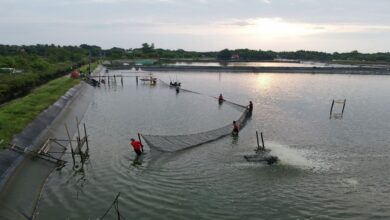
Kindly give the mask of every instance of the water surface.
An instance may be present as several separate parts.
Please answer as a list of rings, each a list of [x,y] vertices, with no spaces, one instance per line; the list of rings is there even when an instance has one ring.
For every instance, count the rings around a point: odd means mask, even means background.
[[[69,165],[50,176],[43,191],[36,219],[96,219],[102,216],[118,192],[121,192],[119,207],[122,215],[129,219],[349,219],[390,219],[390,147],[390,78],[386,76],[370,76],[291,74],[180,73],[176,74],[154,74],[165,81],[174,78],[182,82],[183,87],[206,94],[178,93],[160,85],[152,87],[141,83],[137,86],[133,77],[124,78],[124,85],[96,88],[94,100],[83,120],[87,125],[90,138],[91,157],[83,172],[75,173]],[[137,132],[152,134],[185,134],[217,128],[230,123],[240,115],[239,111],[226,105],[219,106],[209,95],[218,96],[221,92],[226,99],[246,105],[251,99],[254,103],[254,113],[247,125],[240,133],[238,140],[227,137],[212,143],[176,153],[160,154],[146,147],[147,152],[141,165],[133,165],[134,154],[128,144],[130,137],[134,137]],[[282,160],[278,165],[270,166],[245,162],[243,155],[252,154],[256,145],[255,130],[264,131],[266,147]],[[343,119],[329,119],[330,105],[333,99],[348,99]],[[111,211],[109,219],[116,218],[115,212]],[[117,71],[129,75],[140,74],[123,71]],[[340,106],[335,106],[335,111],[340,111]],[[66,154],[65,159],[71,161],[70,156]]]
[[[207,66],[228,67],[355,67],[352,65],[336,64],[332,64],[317,62],[304,61],[298,62],[243,62],[239,61],[241,62],[178,62],[165,64],[165,65],[172,66]]]

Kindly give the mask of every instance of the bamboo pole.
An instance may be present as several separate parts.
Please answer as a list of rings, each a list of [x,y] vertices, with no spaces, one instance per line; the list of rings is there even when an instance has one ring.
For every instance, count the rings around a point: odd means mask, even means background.
[[[344,99],[344,101],[341,115],[343,116],[344,111],[346,103],[346,99]]]
[[[260,150],[260,146],[259,142],[258,131],[256,131],[257,147],[257,151]]]
[[[78,117],[76,115],[76,122],[78,134],[78,136],[77,140],[80,141],[80,136],[81,138],[80,134],[79,123]],[[79,142],[78,144],[80,144]]]
[[[141,144],[141,149],[143,153],[143,146],[141,137],[140,133],[138,133],[138,137],[139,141]]]
[[[86,141],[87,151],[89,151],[89,147],[88,138],[86,127],[85,123],[83,124],[84,126],[85,139]]]
[[[66,123],[64,125],[66,130],[70,146],[71,150],[72,157],[73,161],[73,166],[75,166],[75,157],[74,153],[71,139],[69,131],[67,126]]]
[[[263,133],[262,132],[260,133],[261,135],[262,147],[264,151],[265,149],[264,141],[263,137]]]
[[[332,116],[332,113],[335,101],[333,100],[332,99],[332,103],[330,111],[330,118],[329,116],[330,120]]]
[[[119,202],[120,192],[119,192],[110,206],[102,216],[101,218],[100,216],[100,219],[104,219],[105,217],[111,209],[113,207],[117,209],[117,211],[119,211],[116,206]]]

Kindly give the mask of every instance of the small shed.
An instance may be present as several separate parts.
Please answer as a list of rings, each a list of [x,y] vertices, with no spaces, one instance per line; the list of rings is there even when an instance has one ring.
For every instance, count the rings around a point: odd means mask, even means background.
[[[70,75],[71,78],[79,78],[80,76],[80,72],[77,70],[75,70],[71,72]]]

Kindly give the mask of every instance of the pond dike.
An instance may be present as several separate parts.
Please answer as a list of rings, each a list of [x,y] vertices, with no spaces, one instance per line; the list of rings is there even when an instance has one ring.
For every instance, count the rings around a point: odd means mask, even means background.
[[[36,207],[43,187],[49,174],[57,167],[57,164],[37,158],[33,157],[27,154],[22,154],[8,149],[0,152],[0,219],[5,220],[32,219]],[[38,151],[48,138],[56,138],[63,139],[67,138],[64,126],[65,122],[69,126],[71,137],[77,130],[75,117],[82,118],[93,98],[93,87],[83,82],[72,88],[64,95],[52,105],[41,113],[20,133],[14,136],[12,143],[20,147],[33,151]],[[93,73],[103,71],[102,66],[99,66]],[[54,148],[50,151],[57,151],[59,148]]]
[[[238,73],[242,72],[249,73],[253,72],[254,73],[299,73],[322,74],[350,74],[373,75],[390,75],[390,67],[325,67],[245,67],[229,66],[225,67],[221,66],[142,66],[141,69],[145,71],[177,72],[234,72]],[[121,69],[132,68],[132,66],[122,66]]]

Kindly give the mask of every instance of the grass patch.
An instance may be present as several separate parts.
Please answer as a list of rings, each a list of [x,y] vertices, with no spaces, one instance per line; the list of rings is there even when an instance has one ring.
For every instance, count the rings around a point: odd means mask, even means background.
[[[80,80],[66,77],[62,77],[51,81],[31,91],[27,96],[13,100],[0,106],[0,142],[3,138],[4,142],[0,144],[0,149],[5,148],[12,138],[14,134],[20,133],[23,129],[43,111],[55,102],[71,88],[80,82]]]
[[[79,68],[79,71],[84,73],[88,73],[89,68],[89,64],[87,64],[83,65],[83,66]],[[94,70],[95,70],[98,65],[99,62],[97,60],[96,62],[92,62],[90,66],[91,70],[91,74],[93,71]]]

